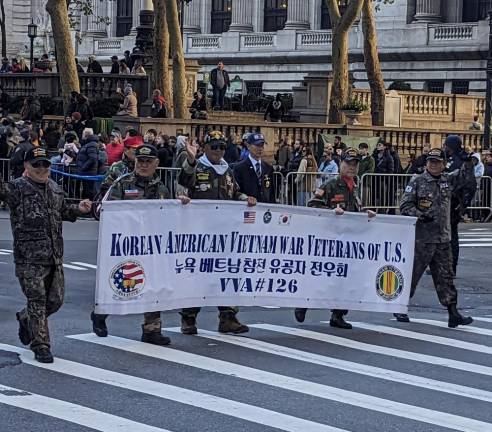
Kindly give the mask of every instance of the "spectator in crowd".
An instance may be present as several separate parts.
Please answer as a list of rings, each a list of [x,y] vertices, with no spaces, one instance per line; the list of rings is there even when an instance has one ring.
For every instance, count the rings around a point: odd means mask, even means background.
[[[97,61],[95,56],[91,54],[88,58],[89,62],[88,61],[87,73],[95,73],[99,74],[103,73],[103,70],[101,64]]]
[[[313,174],[318,172],[318,167],[311,148],[307,146],[304,150],[295,181],[298,189],[297,200],[297,206],[306,206],[307,202],[310,198],[316,187],[316,176]]]
[[[76,158],[77,173],[82,176],[95,176],[98,172],[98,144],[99,140],[91,128],[85,128],[82,133],[81,146]],[[94,181],[84,180],[82,183],[82,198],[92,199],[95,192],[94,185]]]
[[[173,151],[170,146],[170,139],[168,135],[163,134],[159,134],[156,141],[158,153],[159,163],[159,168],[168,168],[172,167],[173,161]]]
[[[151,118],[167,118],[167,105],[164,97],[159,89],[155,89],[153,92],[153,99],[151,109]]]
[[[391,143],[385,143],[386,150],[387,150],[393,159],[394,163],[394,173],[399,174],[403,173],[403,169],[399,155],[397,150],[394,149]]]
[[[118,57],[119,56],[113,55],[111,58],[112,63],[111,67],[110,74],[115,74],[115,75],[120,73],[120,65]]]
[[[384,140],[379,140],[374,153],[373,156],[375,160],[375,172],[378,173],[390,174],[395,173],[394,160],[385,144]]]
[[[481,131],[483,130],[483,126],[482,125],[479,121],[479,116],[477,115],[475,115],[471,124],[469,128],[469,130],[476,131]]]
[[[276,203],[276,198],[273,179],[273,170],[272,166],[262,160],[265,144],[265,140],[263,135],[259,133],[251,133],[247,141],[249,152],[248,158],[235,165],[233,170],[234,176],[239,186],[240,191],[245,195],[255,197],[257,202],[272,203]]]
[[[10,162],[10,166],[13,178],[18,178],[22,176],[24,172],[24,162],[25,156],[29,150],[33,148],[30,138],[30,130],[27,128],[25,128],[20,131],[20,141],[11,154]]]
[[[334,141],[334,145],[333,145],[335,153],[333,157],[333,158],[339,167],[340,165],[341,159],[347,148],[346,144],[336,139],[341,137],[336,137]]]
[[[252,134],[251,133],[247,132],[245,133],[244,133],[241,140],[240,149],[240,153],[239,160],[241,161],[247,159],[249,156],[249,152],[247,144],[248,137]]]
[[[492,155],[490,151],[491,150],[484,150],[482,153],[484,164],[484,176],[488,177],[492,177]]]
[[[134,66],[131,71],[131,74],[134,75],[138,75],[143,76],[147,75],[145,69],[141,60],[137,60],[134,65]]]
[[[360,180],[364,174],[373,173],[375,170],[375,161],[373,157],[369,153],[369,149],[368,144],[363,142],[359,144],[358,149],[359,147],[360,163],[359,161],[358,176]]]
[[[78,152],[80,147],[79,146],[77,138],[74,134],[71,133],[66,136],[62,156],[60,162],[66,167],[76,162]],[[57,163],[56,161],[52,161],[52,163]]]
[[[241,142],[236,134],[230,134],[227,140],[227,145],[226,150],[224,155],[224,159],[231,167],[239,161],[240,154],[237,142]]]
[[[134,62],[131,56],[131,55],[130,51],[126,50],[124,53],[124,60],[125,64],[129,69],[130,70],[133,68]],[[129,71],[128,74],[130,73]]]
[[[409,170],[408,169],[408,174],[421,174],[425,171],[427,155],[430,149],[430,144],[425,143],[424,145],[423,143],[423,150],[421,155],[414,160]]]
[[[370,187],[372,192],[372,197],[371,201],[378,207],[387,207],[393,204],[394,197],[391,196],[390,179],[386,176],[375,176],[373,181]],[[394,160],[383,139],[379,139],[375,150],[373,156],[375,160],[375,173],[380,174],[394,174]]]
[[[270,116],[270,122],[281,122],[282,118],[286,111],[284,103],[282,101],[280,93],[277,93],[276,98],[270,101],[269,105],[268,105],[264,115],[265,122]]]
[[[183,135],[179,135],[177,138],[176,147],[176,157],[174,162],[173,163],[173,167],[177,168],[181,168],[187,156],[186,149],[187,144],[189,143],[189,139],[187,136]]]
[[[77,100],[78,92],[76,91],[71,91],[70,95],[70,99],[67,108],[65,115],[67,117],[71,117],[73,113],[77,111],[77,104],[78,104]],[[67,118],[66,121],[64,122],[67,122]]]
[[[295,140],[294,143],[293,147],[293,151],[291,153],[291,158],[288,165],[288,171],[291,172],[297,172],[303,155],[302,154],[303,149],[302,148],[301,143],[299,140]]]
[[[81,120],[82,118],[81,114],[77,111],[72,114],[71,119],[71,124],[73,128],[79,139],[80,141],[82,138],[82,134],[85,127]]]
[[[81,117],[81,121],[85,123],[85,122],[90,121],[93,119],[94,115],[88,99],[87,97],[81,94],[77,94],[76,99],[77,102],[75,111],[80,113]]]
[[[131,73],[131,71],[126,61],[125,60],[121,60],[119,63],[119,74],[122,75],[130,75]]]
[[[39,61],[38,63],[38,67],[41,71],[42,72],[47,73],[51,73],[53,69],[51,59],[50,61],[49,55],[45,53],[41,57],[40,63]]]
[[[22,57],[21,57],[18,62],[16,58],[12,60],[12,73],[26,73],[30,72],[30,71],[24,58]]]
[[[45,148],[45,143],[43,139],[43,130],[39,128],[35,129],[37,130],[30,130],[30,140],[33,147],[41,147]]]
[[[470,197],[465,198],[466,201],[469,202],[471,207],[477,206],[478,203],[479,205],[481,192],[480,188],[481,184],[481,180],[484,174],[484,165],[481,160],[481,156],[480,153],[472,153],[472,159],[474,166],[474,174],[476,181],[477,185],[475,193],[470,193]],[[477,211],[465,209],[465,213],[463,217],[464,222],[472,222],[476,219],[479,219]]]
[[[329,143],[325,143],[323,154],[318,168],[318,172],[324,174],[323,176],[320,176],[322,181],[323,182],[328,179],[326,177],[331,175],[338,174],[339,169],[337,164],[333,159],[333,146]]]
[[[279,142],[279,147],[276,153],[275,158],[277,164],[280,168],[280,172],[285,176],[288,170],[288,166],[291,156],[291,137],[287,137]]]
[[[43,133],[44,139],[46,143],[47,150],[56,150],[61,137],[60,127],[54,122],[50,121],[47,126]]]
[[[123,104],[120,104],[120,109],[116,115],[121,116],[125,116],[138,117],[138,109],[137,111],[138,103],[137,98],[135,94],[131,85],[127,85],[124,90],[124,94],[125,96]]]
[[[79,62],[78,58],[75,58],[76,67],[78,75],[79,74],[83,74],[85,72],[82,66]]]
[[[201,93],[201,92],[198,91],[194,93],[194,99],[191,106],[189,110],[192,119],[207,119],[207,110],[206,103],[205,99]]]
[[[224,98],[227,90],[230,86],[230,79],[228,73],[224,68],[224,64],[222,61],[218,61],[218,66],[211,71],[211,83],[213,91],[212,109],[217,110],[224,110]]]
[[[34,123],[40,121],[42,118],[41,103],[38,97],[34,94],[29,96],[24,99],[24,103],[21,112],[21,119],[25,121],[27,120]]]
[[[124,145],[122,141],[121,136],[118,132],[112,130],[110,137],[110,141],[106,147],[106,150],[108,158],[108,166],[110,166],[114,163],[120,161],[123,156],[124,149]]]
[[[11,73],[19,73],[19,64],[17,58],[12,58],[11,63]]]
[[[12,72],[12,67],[8,59],[9,58],[4,57],[3,59],[2,57],[2,65],[0,68],[0,74],[3,74]]]
[[[146,133],[144,135],[144,144],[149,144],[155,146],[158,133],[157,132],[155,129],[151,128],[152,129],[148,129]]]
[[[97,175],[105,175],[108,167],[108,156],[106,148],[109,143],[110,139],[106,133],[100,134],[97,148],[98,152],[98,164]]]

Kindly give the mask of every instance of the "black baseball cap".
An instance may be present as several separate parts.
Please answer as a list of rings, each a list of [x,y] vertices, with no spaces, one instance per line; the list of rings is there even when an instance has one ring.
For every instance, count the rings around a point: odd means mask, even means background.
[[[358,163],[360,160],[360,156],[358,151],[354,148],[348,148],[343,154],[341,158],[342,161],[344,161],[348,162],[354,160],[356,160]]]
[[[50,159],[48,158],[46,150],[43,148],[38,147],[34,147],[27,151],[24,157],[24,161],[30,163],[36,162],[39,161],[45,161],[50,162]]]
[[[436,160],[444,161],[445,159],[445,152],[440,148],[432,148],[428,153],[426,159],[426,161],[431,159]]]
[[[158,157],[158,153],[156,147],[152,146],[154,145],[145,144],[136,149],[135,156],[136,158],[143,157],[152,158],[156,158]]]
[[[251,133],[247,138],[247,144],[248,144],[256,146],[261,146],[265,144],[265,139],[263,134],[259,133]]]

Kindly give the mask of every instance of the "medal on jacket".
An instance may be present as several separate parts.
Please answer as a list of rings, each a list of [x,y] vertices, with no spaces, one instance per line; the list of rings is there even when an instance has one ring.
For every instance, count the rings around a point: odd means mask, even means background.
[[[265,175],[264,178],[264,187],[268,189],[271,185],[269,176],[267,175]]]

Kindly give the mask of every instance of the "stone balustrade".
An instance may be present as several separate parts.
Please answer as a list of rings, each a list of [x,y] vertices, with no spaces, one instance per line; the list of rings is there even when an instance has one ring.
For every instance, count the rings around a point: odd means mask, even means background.
[[[297,32],[297,46],[301,47],[320,46],[326,46],[331,45],[332,41],[332,30],[328,31],[303,31]]]
[[[276,33],[260,33],[246,34],[241,34],[241,48],[269,48],[275,46],[276,38]]]
[[[188,35],[188,45],[190,49],[197,49],[195,48],[204,49],[208,49],[210,48],[215,49],[219,49],[221,46],[221,36],[217,35]]]
[[[447,44],[451,41],[470,43],[478,42],[478,23],[459,23],[457,24],[452,24],[430,25],[428,28],[428,40],[429,45],[443,43]]]
[[[94,39],[94,52],[98,55],[113,54],[117,54],[121,55],[122,51],[122,38],[107,38],[105,39]]]

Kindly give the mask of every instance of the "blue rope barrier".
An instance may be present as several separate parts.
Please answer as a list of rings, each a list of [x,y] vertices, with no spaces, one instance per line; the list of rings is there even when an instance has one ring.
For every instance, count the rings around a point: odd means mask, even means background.
[[[74,174],[72,174],[57,170],[52,168],[50,172],[60,174],[64,176],[73,178],[81,180],[90,181],[101,182],[105,179],[105,175],[89,176],[85,176]]]

